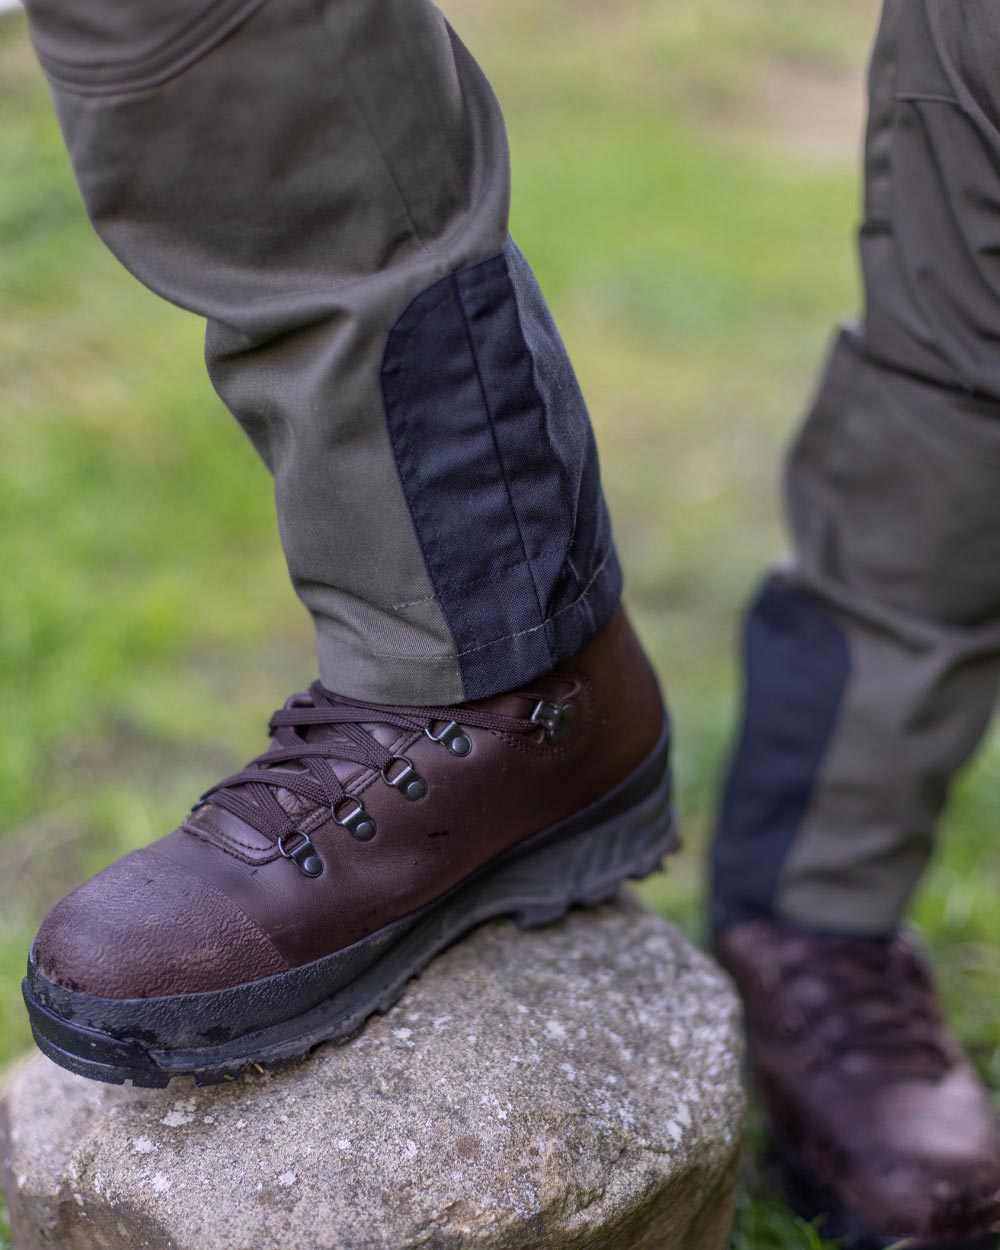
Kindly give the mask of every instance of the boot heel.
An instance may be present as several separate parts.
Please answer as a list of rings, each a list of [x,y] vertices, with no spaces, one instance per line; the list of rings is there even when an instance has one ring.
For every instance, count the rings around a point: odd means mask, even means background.
[[[644,878],[663,867],[666,857],[680,846],[672,803],[669,768],[663,767],[654,789],[631,808],[531,850],[497,870],[483,884],[479,905],[493,914],[511,914],[520,928],[534,928],[560,920],[572,906],[594,906],[612,899],[627,880]]]

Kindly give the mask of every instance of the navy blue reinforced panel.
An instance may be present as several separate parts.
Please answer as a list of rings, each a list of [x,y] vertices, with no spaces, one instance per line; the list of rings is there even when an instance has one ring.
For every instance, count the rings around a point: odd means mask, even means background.
[[[398,470],[430,579],[457,648],[466,698],[484,697],[526,682],[576,654],[610,617],[621,594],[621,578],[600,483],[596,449],[587,411],[567,355],[532,272],[512,242],[501,255],[443,278],[412,301],[391,331],[382,369],[382,386],[390,437]]]
[[[731,763],[713,854],[712,924],[716,930],[761,916],[771,916],[783,864],[805,817],[834,726],[851,665],[847,642],[842,629],[806,596],[775,584],[767,585],[753,606],[746,625],[744,658],[746,679],[744,719],[740,740]]]

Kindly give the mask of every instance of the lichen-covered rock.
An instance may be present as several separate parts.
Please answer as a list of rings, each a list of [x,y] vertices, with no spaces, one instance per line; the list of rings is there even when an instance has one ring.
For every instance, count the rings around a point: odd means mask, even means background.
[[[374,1018],[359,1037],[341,1048],[323,1047],[304,1066],[206,1089],[176,1081],[164,1092],[104,1086],[70,1075],[36,1055],[9,1073],[0,1107],[0,1149],[17,1250],[405,1250],[411,1247],[473,1250],[717,1250],[725,1244],[737,1163],[743,1106],[738,1013],[724,977],[669,924],[622,902],[528,934],[504,922],[488,925],[440,957],[388,1015]]]

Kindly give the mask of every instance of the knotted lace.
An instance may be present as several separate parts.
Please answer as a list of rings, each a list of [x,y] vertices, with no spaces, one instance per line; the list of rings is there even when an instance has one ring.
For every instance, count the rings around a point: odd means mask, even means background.
[[[788,995],[799,1008],[799,1024],[814,1037],[814,1060],[819,1066],[834,1062],[843,1068],[861,1072],[877,1070],[888,1061],[896,1072],[904,1067],[914,1075],[936,1077],[951,1067],[954,1059],[928,975],[911,946],[903,939],[882,942],[850,939],[828,939],[817,949],[805,950],[782,968],[783,978],[800,982]],[[811,1000],[819,1010],[807,1010]]]
[[[354,799],[336,773],[333,762],[350,763],[379,772],[389,785],[392,770],[410,763],[380,743],[365,725],[390,726],[434,736],[434,724],[457,724],[508,734],[540,733],[543,727],[529,716],[511,716],[462,705],[447,707],[388,706],[335,696],[316,681],[305,696],[296,696],[270,718],[271,746],[242,770],[217,783],[202,795],[196,809],[207,802],[232,814],[275,842],[302,828],[302,817],[291,814],[279,800],[278,791],[286,791],[316,809],[327,809],[334,819],[347,800]],[[542,696],[519,691],[528,705],[537,705]],[[310,735],[310,730],[323,726],[334,732]]]

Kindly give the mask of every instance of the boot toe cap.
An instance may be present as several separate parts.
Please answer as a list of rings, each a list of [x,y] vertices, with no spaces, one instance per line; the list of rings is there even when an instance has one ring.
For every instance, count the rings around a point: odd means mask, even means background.
[[[1000,1229],[1000,1131],[989,1097],[968,1062],[961,1058],[951,1072],[936,1083],[902,1082],[871,1099],[873,1115],[862,1154],[856,1157],[851,1181],[857,1204],[874,1228],[895,1237],[950,1241],[985,1235]]]
[[[980,1160],[970,1159],[966,1166],[946,1169],[929,1165],[899,1163],[888,1168],[881,1175],[871,1178],[875,1182],[864,1206],[873,1228],[896,1239],[905,1238],[947,1242],[985,1236],[1000,1230],[1000,1171],[996,1166],[988,1167]]]
[[[31,950],[34,967],[48,980],[67,989],[103,998],[147,998],[221,989],[283,971],[287,966],[266,934],[239,906],[196,874],[188,871],[150,847],[128,854],[72,892],[52,909],[42,924]]]

